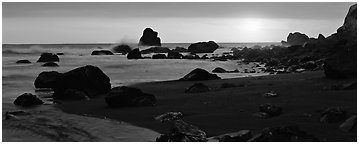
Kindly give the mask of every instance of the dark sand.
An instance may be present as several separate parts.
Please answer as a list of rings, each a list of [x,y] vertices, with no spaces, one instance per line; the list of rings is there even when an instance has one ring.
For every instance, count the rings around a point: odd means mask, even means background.
[[[323,87],[338,84],[356,81],[356,79],[348,80],[332,80],[324,79],[324,71],[317,71],[298,74],[287,74],[230,79],[207,81],[200,81],[213,89],[212,91],[203,93],[191,94],[184,93],[185,89],[196,82],[182,82],[176,81],[143,83],[132,86],[139,88],[144,92],[154,94],[158,100],[158,104],[153,107],[110,108],[108,108],[103,97],[86,101],[81,101],[67,102],[57,106],[65,112],[76,114],[84,114],[102,118],[105,117],[130,123],[134,125],[151,129],[161,133],[167,133],[170,127],[169,124],[163,124],[153,119],[156,116],[171,111],[178,111],[184,114],[184,121],[194,125],[205,131],[208,137],[237,131],[247,129],[252,130],[255,134],[264,128],[269,127],[288,125],[297,125],[300,129],[316,136],[322,141],[356,141],[356,133],[348,133],[340,131],[338,128],[341,123],[323,123],[319,122],[321,111],[329,107],[342,106],[351,115],[356,115],[357,103],[356,94],[356,90],[351,90],[333,91],[323,90]],[[252,116],[252,114],[258,111],[258,106],[265,103],[273,103],[282,106],[284,114],[274,117],[263,119]],[[261,95],[269,90],[275,90],[280,96],[273,98],[265,98]],[[245,84],[245,87],[224,88],[220,88],[221,83],[230,83],[238,85]],[[305,116],[310,113],[313,116]]]

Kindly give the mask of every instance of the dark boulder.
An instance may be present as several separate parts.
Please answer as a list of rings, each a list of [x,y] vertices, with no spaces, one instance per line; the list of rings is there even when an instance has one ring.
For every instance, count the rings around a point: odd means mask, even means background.
[[[37,61],[38,62],[53,62],[57,61],[58,62],[59,61],[59,57],[55,54],[49,53],[42,53],[40,57]]]
[[[37,77],[34,82],[35,88],[53,88],[57,79],[61,76],[62,76],[62,74],[58,72],[54,71],[44,71],[46,72],[41,72]]]
[[[100,50],[95,50],[90,54],[93,55],[114,55],[110,50],[106,50],[102,49]]]
[[[137,48],[133,50],[128,53],[127,56],[128,59],[142,59],[143,58],[141,54],[139,49]]]
[[[32,95],[31,93],[25,93],[21,95],[16,98],[14,102],[15,105],[24,106],[26,107],[27,106],[40,105],[44,103],[43,101],[39,99],[36,95]]]
[[[162,134],[160,137],[156,138],[156,142],[205,142],[207,141],[205,132],[201,130],[197,127],[187,123],[181,120],[175,120],[177,121],[173,121],[173,125],[171,129],[170,133],[166,134]]]
[[[167,57],[169,59],[182,59],[183,57],[183,55],[176,51],[171,50],[173,51],[168,52]]]
[[[294,32],[296,33],[290,33],[287,38],[287,42],[288,44],[293,46],[294,45],[302,45],[309,40],[309,37],[306,35],[299,32]]]
[[[64,55],[64,53],[60,52],[58,53],[55,54],[57,55]]]
[[[218,67],[213,70],[211,71],[214,73],[228,73],[228,71],[222,68]]]
[[[188,88],[186,88],[185,93],[199,93],[206,92],[210,91],[210,88],[207,86],[201,83],[195,83],[195,84],[191,86]]]
[[[329,108],[324,111],[321,115],[320,122],[327,123],[334,123],[344,121],[348,116],[346,112],[342,108],[338,107],[332,107],[334,108]]]
[[[219,47],[214,41],[210,41],[208,42],[200,42],[192,44],[188,47],[188,51],[192,53],[212,53]]]
[[[155,105],[156,101],[156,97],[150,94],[144,93],[139,89],[130,87],[122,86],[123,87],[118,87],[112,88],[110,92],[106,95],[105,100],[109,107],[121,107],[140,106],[151,106]]]
[[[197,68],[196,69],[191,71],[190,73],[186,75],[182,78],[181,77],[180,81],[194,81],[209,80],[222,79],[215,74],[212,74],[203,69]]]
[[[41,66],[46,67],[58,67],[59,65],[57,63],[53,62],[46,62],[46,63],[41,65]]]
[[[167,59],[166,55],[164,54],[156,54],[152,56],[152,59]]]
[[[116,53],[120,53],[124,55],[128,53],[132,50],[131,47],[125,44],[120,44],[122,45],[118,45],[114,47],[113,47],[112,51]]]
[[[142,55],[143,54],[158,53],[167,53],[171,51],[169,48],[165,47],[153,47],[143,50],[140,51]]]
[[[138,45],[141,46],[161,46],[161,41],[159,37],[158,38],[158,33],[154,31],[150,28],[146,28],[143,32],[143,35],[141,37]]]
[[[320,140],[314,136],[309,134],[304,131],[300,130],[297,126],[284,126],[282,127],[277,127],[267,128],[263,129],[260,133],[256,135],[249,140],[247,141],[252,142],[317,142]]]
[[[19,60],[15,63],[20,64],[27,64],[32,63],[28,60]]]
[[[88,97],[92,98],[98,96],[102,94],[105,94],[110,91],[111,87],[110,80],[108,76],[99,68],[95,66],[89,65],[81,67],[72,70],[65,73],[56,80],[53,89],[54,91],[53,98],[58,99],[73,99],[64,94],[66,90],[71,89],[73,89],[84,92]]]

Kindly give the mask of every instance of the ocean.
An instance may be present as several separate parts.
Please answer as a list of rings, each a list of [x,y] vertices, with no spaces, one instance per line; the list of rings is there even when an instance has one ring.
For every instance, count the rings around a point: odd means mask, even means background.
[[[66,72],[75,68],[87,65],[91,65],[98,66],[104,73],[110,77],[111,81],[112,87],[123,85],[127,85],[142,82],[173,80],[181,78],[195,68],[202,68],[211,71],[218,66],[228,70],[241,69],[245,67],[237,64],[237,61],[229,61],[193,60],[176,60],[172,59],[160,60],[150,59],[132,60],[128,60],[125,55],[93,56],[90,55],[94,49],[111,49],[117,44],[3,44],[2,53],[2,99],[3,103],[12,103],[16,97],[24,93],[31,93],[36,94],[34,84],[36,78],[42,71],[51,71]],[[59,67],[42,67],[41,63],[35,63],[39,57],[43,52],[64,53],[64,55],[59,55],[60,60]],[[220,48],[213,53],[218,53],[229,52],[232,47],[251,47],[255,45],[265,46],[270,45],[278,45],[281,43],[219,43]],[[180,47],[188,47],[191,43],[163,43],[162,46],[171,48]],[[223,78],[228,78],[248,76],[248,74],[244,75],[243,73],[233,73],[229,74],[218,74]],[[26,59],[32,62],[31,64],[16,64],[15,62],[21,59]],[[136,44],[128,44],[132,47],[137,47]],[[140,49],[144,49],[148,47],[140,47]]]
[[[117,44],[3,44],[2,53],[2,113],[4,117],[6,111],[22,110],[29,111],[43,111],[42,115],[36,116],[34,118],[45,116],[48,120],[61,125],[69,121],[76,121],[82,125],[81,130],[86,131],[93,126],[87,123],[111,123],[111,125],[98,127],[100,132],[105,131],[113,135],[104,135],[100,137],[110,136],[111,138],[99,141],[138,141],[139,139],[132,136],[143,132],[144,141],[151,140],[157,133],[150,130],[129,125],[117,124],[101,119],[92,119],[80,116],[67,114],[53,108],[51,98],[52,92],[36,91],[34,84],[36,78],[42,71],[51,71],[66,72],[81,66],[92,65],[99,67],[105,74],[109,76],[112,87],[135,84],[136,83],[158,81],[175,80],[180,78],[196,68],[201,68],[210,71],[217,67],[221,67],[228,70],[241,70],[252,65],[239,65],[236,60],[222,61],[203,60],[169,59],[150,59],[128,60],[125,55],[118,54],[114,55],[91,56],[91,52],[96,49],[107,49],[111,50]],[[38,129],[42,129],[51,133],[54,129],[38,127],[40,125],[29,123],[23,124],[30,129],[25,131],[18,124],[11,121],[4,121],[11,127],[4,129],[3,140],[8,141],[46,141],[49,139],[43,139],[46,134],[40,134],[35,131]],[[44,100],[46,104],[28,109],[14,105],[13,101],[23,93],[29,93],[36,94],[40,99]],[[42,67],[42,63],[36,63],[42,52],[61,53],[65,55],[59,55],[60,60],[58,63],[59,67]],[[224,52],[228,52],[234,47],[251,47],[255,45],[259,45],[263,46],[270,45],[279,45],[279,43],[219,43],[220,48],[213,53],[220,54]],[[256,73],[252,74],[242,73],[227,73],[225,74],[217,74],[222,78],[230,78],[263,75],[263,73]],[[171,48],[180,47],[188,47],[191,43],[164,43],[163,46]],[[123,138],[112,138],[117,135],[112,131],[119,131],[113,127],[125,129],[122,134]],[[31,64],[16,64],[17,60],[26,59],[32,62]],[[137,47],[136,44],[128,44],[132,47]],[[16,135],[25,135],[19,139]],[[140,49],[145,49],[149,47],[140,47]],[[49,140],[53,142],[58,140]]]

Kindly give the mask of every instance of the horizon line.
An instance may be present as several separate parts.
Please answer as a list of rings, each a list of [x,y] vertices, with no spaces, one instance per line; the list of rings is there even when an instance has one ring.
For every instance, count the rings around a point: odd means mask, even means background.
[[[55,45],[66,44],[70,44],[68,45],[75,44],[73,45],[78,44],[137,44],[134,42],[127,42],[129,43],[123,42],[102,42],[86,43],[80,42],[78,43],[2,43],[2,45],[22,45],[39,44],[46,45],[46,44],[50,45],[50,44]],[[280,43],[280,41],[264,41],[262,42],[215,42],[218,43]],[[203,41],[198,41],[196,42],[163,42],[160,44],[180,43],[190,43],[205,42]]]

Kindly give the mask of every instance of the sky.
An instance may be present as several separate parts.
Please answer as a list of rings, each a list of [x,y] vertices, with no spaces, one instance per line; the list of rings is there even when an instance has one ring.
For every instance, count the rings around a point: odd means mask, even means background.
[[[217,42],[279,42],[286,39],[287,35],[292,32],[301,32],[306,34],[310,37],[317,37],[319,33],[328,36],[335,32],[343,23],[350,6],[356,3],[351,2],[335,2],[327,3],[319,2],[313,3],[305,2],[297,3],[289,2],[285,3],[279,2],[255,2],[251,3],[247,2],[213,2],[199,3],[183,2],[179,3],[145,2],[128,3],[122,2],[33,2],[28,3],[24,2],[2,2],[2,39],[3,43],[114,43],[134,43],[138,42],[144,29],[149,27],[158,32],[162,42],[185,42],[189,43],[213,40]]]

